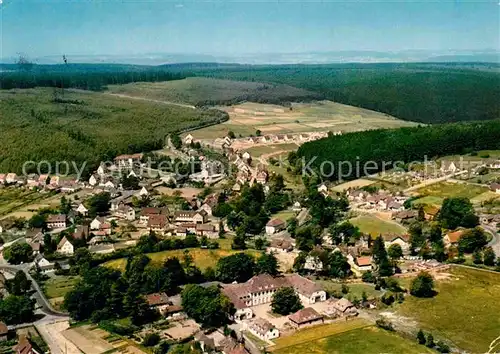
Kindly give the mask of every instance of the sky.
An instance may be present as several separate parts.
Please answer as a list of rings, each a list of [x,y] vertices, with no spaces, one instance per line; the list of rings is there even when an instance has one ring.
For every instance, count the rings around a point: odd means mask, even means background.
[[[500,4],[498,0],[472,1],[453,0],[423,1],[264,1],[191,1],[137,0],[133,1],[97,0],[0,0],[0,57],[7,58],[22,52],[31,58],[53,55],[139,55],[147,53],[195,53],[215,55],[226,55],[339,51],[387,51],[428,50],[432,51],[500,49]]]

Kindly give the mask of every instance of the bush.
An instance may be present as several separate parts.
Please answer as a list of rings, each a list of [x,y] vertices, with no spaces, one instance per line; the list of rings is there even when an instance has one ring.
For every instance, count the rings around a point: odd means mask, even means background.
[[[434,281],[432,277],[429,273],[425,272],[420,272],[415,279],[414,278],[411,284],[410,292],[413,296],[420,297],[431,297],[435,295],[434,286]]]
[[[381,318],[379,319],[377,319],[376,322],[377,327],[390,331],[394,331],[394,328],[391,322],[385,319]]]
[[[372,272],[371,271],[367,271],[362,274],[362,278],[363,282],[372,283],[374,283],[375,282],[375,278]]]
[[[436,349],[441,353],[449,353],[450,351],[450,350],[449,346],[445,343],[441,341],[438,341],[437,346],[436,344],[437,348]]]
[[[146,334],[142,343],[144,346],[149,347],[154,346],[158,344],[160,340],[160,336],[156,333],[152,332],[154,333],[150,333]]]

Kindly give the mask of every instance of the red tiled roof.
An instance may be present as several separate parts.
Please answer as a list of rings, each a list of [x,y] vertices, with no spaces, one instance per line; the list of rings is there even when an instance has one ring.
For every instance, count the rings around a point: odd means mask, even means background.
[[[356,264],[359,266],[368,266],[372,264],[372,260],[371,256],[361,256],[356,258]]]
[[[272,226],[274,227],[284,225],[284,221],[280,220],[282,219],[273,219],[269,221],[266,225],[267,226]]]
[[[153,306],[166,305],[170,304],[169,298],[166,293],[152,293],[154,294],[144,295],[145,299],[149,306]]]
[[[293,322],[297,324],[301,324],[313,321],[322,319],[324,317],[317,312],[317,311],[310,307],[308,307],[298,311],[290,316],[289,315],[289,319]]]

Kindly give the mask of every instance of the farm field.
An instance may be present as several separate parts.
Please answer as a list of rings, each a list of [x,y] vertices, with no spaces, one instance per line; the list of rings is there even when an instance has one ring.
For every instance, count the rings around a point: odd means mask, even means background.
[[[407,232],[406,228],[394,222],[386,221],[379,218],[373,215],[363,215],[350,219],[350,221],[353,225],[357,226],[362,233],[366,233],[376,237],[381,234],[403,234]]]
[[[422,196],[421,199],[416,200],[415,204],[430,204],[441,205],[445,198],[454,197],[465,197],[469,199],[472,199],[484,193],[488,192],[488,188],[480,186],[463,183],[455,183],[443,182],[430,185],[415,191],[416,195]],[[427,197],[427,199],[423,198]]]
[[[43,287],[44,292],[47,298],[52,298],[63,297],[68,292],[73,289],[73,288],[76,283],[80,278],[79,276],[60,276],[56,275],[56,276],[50,278],[44,282]]]
[[[32,191],[20,188],[0,188],[0,218],[22,207],[22,206],[37,202],[47,197],[47,195],[43,195],[34,191]]]
[[[215,267],[219,259],[235,253],[242,252],[240,251],[218,249],[214,250],[204,249],[188,249],[190,254],[191,255],[196,266],[203,270],[209,267]],[[169,258],[176,257],[180,259],[183,257],[185,250],[171,250],[167,251],[146,254],[151,259],[153,263],[160,264]],[[105,263],[102,265],[118,270],[123,271],[126,265],[126,261],[125,257],[120,259],[112,260]],[[248,250],[244,252],[255,256],[259,256],[260,252],[253,250]]]
[[[424,330],[432,331],[435,337],[440,336],[449,339],[458,347],[468,352],[477,353],[488,352],[490,343],[500,335],[500,303],[497,298],[500,291],[500,273],[490,272],[454,266],[450,272],[453,278],[446,280],[437,280],[436,289],[438,293],[434,298],[428,299],[417,298],[410,296],[405,299],[404,303],[399,306],[397,314],[415,319]],[[500,346],[498,346],[491,352],[500,351]]]
[[[275,154],[283,153],[285,156],[289,151],[293,151],[298,149],[298,145],[294,143],[290,143],[286,144],[272,144],[252,147],[244,150],[251,154],[251,156],[256,157],[267,154],[272,154],[277,153]]]
[[[413,341],[404,338],[396,334],[378,328],[373,326],[355,329],[342,333],[319,339],[305,343],[287,347],[272,352],[280,354],[300,354],[304,353],[325,354],[347,354],[370,353],[387,353],[398,354],[400,353],[411,354],[434,353],[435,352]]]
[[[106,94],[86,91],[65,90],[64,94],[54,94],[54,89],[39,88],[19,90],[1,90],[0,95],[0,138],[3,147],[0,151],[0,171],[21,173],[22,167],[25,161],[66,161],[73,167],[73,161],[80,170],[82,166],[89,168],[101,160],[109,159],[121,153],[128,153],[146,151],[163,147],[166,135],[173,131],[197,127],[222,121],[226,118],[222,112],[211,110],[199,110],[111,96]]]
[[[321,131],[338,131],[347,132],[383,128],[394,128],[406,126],[415,126],[413,122],[402,121],[382,113],[345,105],[329,101],[320,101],[315,103],[301,104],[293,104],[292,109],[282,106],[249,102],[226,107],[218,107],[229,114],[230,119],[220,125],[203,128],[190,133],[197,139],[212,139],[226,136],[229,131],[233,131],[237,137],[241,135],[243,137],[254,135],[258,129],[264,134],[279,134]]]
[[[355,180],[339,184],[331,188],[332,190],[337,192],[341,192],[345,191],[350,188],[355,189],[361,188],[376,183],[376,181],[365,179],[360,178]]]

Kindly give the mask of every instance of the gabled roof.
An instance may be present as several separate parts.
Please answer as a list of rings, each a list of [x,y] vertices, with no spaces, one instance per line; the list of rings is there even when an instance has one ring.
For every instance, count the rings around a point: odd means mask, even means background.
[[[359,266],[370,266],[372,263],[372,257],[370,256],[363,256],[355,258],[355,263]]]
[[[289,316],[289,319],[293,322],[297,324],[300,324],[309,322],[322,319],[324,317],[317,312],[317,311],[310,307],[306,308],[302,309],[293,314]]]
[[[272,219],[265,225],[268,226],[275,227],[284,225],[286,223],[282,220],[277,218],[273,219]]]
[[[155,293],[146,295],[144,297],[149,306],[154,306],[167,305],[171,303],[167,294],[163,292],[159,293]]]
[[[451,232],[445,235],[448,237],[450,243],[458,243],[461,237],[465,232],[465,230],[456,230],[458,231]]]
[[[66,215],[62,214],[58,214],[56,215],[52,214],[47,217],[47,223],[52,223],[65,222],[66,220]]]
[[[64,245],[67,242],[71,244],[71,242],[64,236],[60,241],[57,247],[57,249],[61,249]]]

